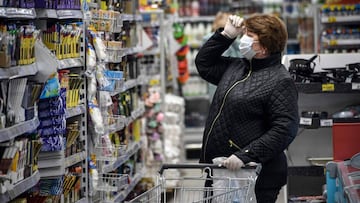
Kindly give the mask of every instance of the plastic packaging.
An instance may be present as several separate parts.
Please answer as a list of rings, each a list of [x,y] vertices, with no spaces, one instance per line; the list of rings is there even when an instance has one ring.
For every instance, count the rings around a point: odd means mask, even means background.
[[[256,203],[255,188],[255,181],[257,177],[256,169],[240,169],[236,171],[233,171],[225,169],[214,169],[213,172],[214,181],[213,186],[214,188],[227,188],[230,183],[231,188],[238,188],[250,186],[249,190],[249,194],[245,194],[247,190],[240,189],[234,196],[232,200],[233,203]],[[222,163],[228,157],[218,157],[213,159],[213,164],[221,165]],[[254,184],[249,184],[249,182],[240,180],[240,178],[247,178],[252,179]],[[221,189],[220,192],[215,189],[213,194],[214,196],[223,194],[222,193]],[[231,178],[229,179],[223,179],[223,177]],[[217,177],[222,177],[219,179],[215,178]]]
[[[89,113],[92,121],[94,125],[95,132],[100,135],[104,134],[105,130],[104,128],[102,115],[97,103],[97,100],[94,98],[93,100],[89,101],[88,105],[89,109]]]
[[[96,78],[98,83],[98,87],[99,85],[100,89],[103,89],[111,85],[110,81],[105,77],[105,71],[106,69],[104,64],[98,64],[96,68]]]
[[[87,46],[87,50],[86,55],[87,53],[86,62],[86,70],[85,74],[88,76],[91,75],[92,72],[95,71],[96,65],[96,54],[94,48],[91,44],[92,43],[88,43]]]
[[[52,97],[59,96],[60,84],[58,79],[58,75],[59,74],[55,73],[50,76],[50,77],[46,82],[43,90],[40,96],[40,99],[43,99]]]

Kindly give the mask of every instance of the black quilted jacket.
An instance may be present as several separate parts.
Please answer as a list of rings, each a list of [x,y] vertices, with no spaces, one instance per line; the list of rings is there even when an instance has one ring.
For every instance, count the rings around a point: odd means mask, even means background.
[[[298,94],[294,82],[289,73],[281,63],[281,53],[275,54],[263,59],[253,59],[250,63],[247,59],[223,57],[221,55],[233,41],[226,38],[218,30],[200,49],[195,61],[200,76],[205,80],[218,86],[217,87],[210,109],[205,128],[200,162],[211,163],[213,158],[235,154],[245,163],[252,162],[263,163],[263,169],[261,173],[265,174],[269,172],[285,176],[287,165],[283,152],[296,136],[298,128]]]

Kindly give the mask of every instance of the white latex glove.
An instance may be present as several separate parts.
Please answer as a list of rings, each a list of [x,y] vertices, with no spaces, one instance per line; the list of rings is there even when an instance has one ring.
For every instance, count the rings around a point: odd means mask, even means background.
[[[243,28],[243,18],[240,17],[235,15],[230,15],[224,27],[222,34],[231,39],[233,39],[237,37],[238,35],[242,34]]]
[[[230,170],[239,170],[242,166],[243,168],[244,164],[242,160],[240,159],[235,155],[231,155],[231,156],[227,158],[227,159],[223,161],[222,165],[229,169]]]

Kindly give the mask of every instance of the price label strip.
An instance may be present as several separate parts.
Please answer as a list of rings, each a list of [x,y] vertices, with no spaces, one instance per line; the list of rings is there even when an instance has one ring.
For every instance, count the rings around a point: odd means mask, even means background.
[[[335,85],[333,84],[322,84],[322,91],[325,92],[334,92],[335,88]]]
[[[311,126],[312,124],[312,118],[308,118],[302,117],[300,119],[300,125],[302,125]]]
[[[329,127],[333,126],[333,120],[331,119],[321,119],[320,122],[320,126],[325,127]]]

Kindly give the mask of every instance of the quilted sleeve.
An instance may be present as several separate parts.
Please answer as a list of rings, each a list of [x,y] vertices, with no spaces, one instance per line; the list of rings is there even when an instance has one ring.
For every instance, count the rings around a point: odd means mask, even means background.
[[[220,34],[221,29],[219,29],[203,44],[198,53],[195,59],[195,64],[200,76],[206,81],[216,85],[218,84],[223,74],[230,64],[234,59],[229,57],[223,57],[222,54],[227,50],[234,40],[226,38],[226,37]]]
[[[298,109],[298,93],[294,81],[290,78],[286,78],[277,84],[271,95],[268,103],[266,106],[268,116],[269,130],[258,139],[255,140],[242,150],[235,153],[244,163],[252,162],[257,162],[264,163],[286,149],[296,136],[298,129],[299,120]]]

